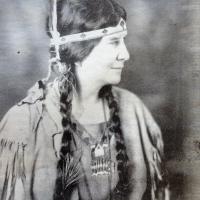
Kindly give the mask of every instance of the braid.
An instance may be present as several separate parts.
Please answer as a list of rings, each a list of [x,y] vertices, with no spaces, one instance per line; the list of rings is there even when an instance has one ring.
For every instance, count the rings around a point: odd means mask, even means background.
[[[63,200],[69,195],[66,195],[67,191],[66,191],[65,180],[66,166],[68,159],[70,159],[72,155],[71,156],[70,149],[70,145],[72,140],[72,136],[73,134],[76,130],[76,125],[72,122],[71,117],[72,106],[73,88],[72,84],[73,82],[72,77],[69,73],[62,76],[60,81],[61,83],[59,88],[60,92],[60,110],[62,117],[63,134],[61,144],[60,154],[60,158],[57,164],[57,176],[54,193],[54,200]],[[70,192],[69,188],[68,192]]]
[[[62,117],[62,124],[64,132],[62,139],[62,144],[60,152],[60,157],[61,159],[65,159],[65,157],[70,151],[70,142],[72,138],[72,134],[74,130],[74,128],[72,125],[71,117],[72,105],[73,89],[71,84],[69,84],[70,79],[69,81],[70,75],[67,79],[61,80],[62,84],[60,86],[60,94],[61,92],[60,101],[60,110]]]
[[[105,86],[103,89],[103,95],[106,100],[107,100],[109,109],[110,109],[110,126],[109,130],[110,132],[115,134],[116,142],[116,150],[117,152],[116,159],[118,163],[117,168],[119,176],[119,181],[116,187],[116,190],[121,191],[125,191],[128,185],[128,160],[129,160],[127,155],[125,143],[121,127],[121,123],[119,115],[119,109],[118,104],[116,100],[113,95],[111,86]]]

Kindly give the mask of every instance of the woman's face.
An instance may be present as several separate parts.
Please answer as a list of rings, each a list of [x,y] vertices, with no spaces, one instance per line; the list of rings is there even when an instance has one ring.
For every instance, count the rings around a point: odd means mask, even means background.
[[[129,58],[129,53],[124,42],[124,38],[127,34],[127,32],[120,32],[122,33],[118,33],[103,37],[99,43],[94,48],[88,56],[82,61],[81,66],[82,67],[77,67],[77,74],[80,78],[80,81],[82,76],[84,80],[86,78],[94,81],[90,83],[92,83],[96,81],[96,83],[103,85],[112,84],[117,84],[120,82],[121,78],[121,73],[124,66],[124,62],[128,60]]]

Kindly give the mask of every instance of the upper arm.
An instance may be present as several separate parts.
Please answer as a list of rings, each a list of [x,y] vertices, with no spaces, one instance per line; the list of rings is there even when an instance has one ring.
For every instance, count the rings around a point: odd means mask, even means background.
[[[163,156],[163,147],[164,147],[162,135],[160,127],[158,125],[154,119],[152,115],[149,111],[147,107],[143,104],[142,103],[143,111],[144,119],[146,124],[147,130],[148,135],[149,139],[154,147],[158,150],[161,156]]]
[[[127,151],[130,161],[133,166],[132,174],[131,174],[133,182],[133,191],[131,195],[131,199],[141,199],[146,187],[147,179],[150,180],[152,188],[152,195],[154,194],[155,180],[162,180],[160,167],[161,165],[161,157],[163,153],[163,142],[161,132],[159,127],[155,121],[151,114],[147,108],[139,98],[133,94],[129,93],[126,97],[124,101],[125,108],[123,117],[122,117],[123,122],[124,130],[125,141],[127,145]]]
[[[137,113],[137,109],[142,107],[137,103],[140,102],[136,99],[132,99],[133,95],[128,95],[125,99],[123,104],[122,102],[123,108],[121,106],[121,117],[123,133],[126,146],[127,156],[128,154],[129,160],[129,166],[130,164],[129,173],[130,177],[131,189],[132,191],[130,195],[130,199],[136,200],[141,199],[144,192],[146,188],[147,178],[147,169],[145,161],[145,155],[143,149],[143,145],[141,137],[141,132],[143,128],[141,125],[141,121],[138,116]]]
[[[151,191],[151,195],[154,200],[156,193],[161,193],[165,190],[161,190],[166,186],[163,186],[164,172],[163,163],[162,165],[163,159],[163,142],[161,130],[155,121],[152,115],[144,104],[141,101],[141,108],[137,111],[137,115],[139,116],[141,122],[140,123],[142,127],[141,135],[141,139],[143,146],[143,151],[145,156],[145,160],[148,172],[148,180],[150,181],[151,185],[150,189]]]
[[[30,114],[28,105],[24,104],[25,105],[19,106],[15,105],[9,110],[3,118],[0,124],[0,138],[4,138],[7,140],[14,141],[17,143],[26,143],[28,138],[29,131],[30,125]]]
[[[163,142],[161,132],[159,127],[153,118],[149,111],[143,103],[137,96],[132,93],[125,90],[115,89],[116,96],[120,101],[121,117],[124,136],[127,148],[127,152],[129,159],[133,166],[133,171],[132,176],[133,180],[137,178],[138,187],[138,191],[133,192],[131,198],[143,194],[145,188],[141,189],[140,187],[143,182],[139,180],[150,180],[151,188],[150,187],[152,198],[159,188],[158,183],[163,180],[162,176],[162,172],[161,165],[163,153]]]

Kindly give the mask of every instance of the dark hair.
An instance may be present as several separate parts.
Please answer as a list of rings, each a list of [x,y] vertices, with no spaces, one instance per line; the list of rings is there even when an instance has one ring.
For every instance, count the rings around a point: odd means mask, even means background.
[[[78,33],[104,28],[111,26],[116,26],[119,22],[120,18],[126,19],[126,13],[124,9],[118,4],[112,0],[58,0],[57,7],[57,29],[61,36]],[[70,43],[61,46],[60,50],[61,58],[61,62],[64,62],[68,64],[73,64],[78,61],[82,61],[91,51],[94,47],[101,39],[94,39],[94,40],[78,42]],[[50,16],[47,21],[47,32],[50,36],[49,26],[51,22]]]
[[[104,28],[111,26],[116,26],[119,22],[120,18],[126,19],[126,12],[122,7],[113,0],[59,0],[57,4],[57,18],[58,16],[57,28],[61,36]],[[78,42],[62,45],[60,48],[60,54],[61,62],[65,63],[71,69],[71,73],[64,74],[68,77],[61,78],[60,91],[61,96],[60,99],[60,111],[62,115],[62,124],[64,132],[62,139],[62,145],[60,151],[60,159],[57,166],[58,174],[66,167],[66,156],[70,156],[70,145],[72,141],[73,135],[76,131],[76,124],[73,123],[71,119],[72,101],[72,97],[73,87],[71,83],[75,81],[73,77],[75,62],[81,61],[88,56],[100,39],[94,39],[94,40]],[[109,130],[115,134],[116,142],[117,157],[119,177],[118,188],[123,188],[123,186],[127,185],[127,176],[126,174],[128,157],[126,153],[126,149],[120,123],[118,104],[113,95],[111,86],[104,86],[100,92],[100,98],[103,98],[107,100],[110,111],[110,121],[111,125]],[[54,194],[54,200],[65,199],[66,192],[64,189],[62,178],[58,175],[57,177]],[[47,27],[47,34],[48,32],[48,25]]]

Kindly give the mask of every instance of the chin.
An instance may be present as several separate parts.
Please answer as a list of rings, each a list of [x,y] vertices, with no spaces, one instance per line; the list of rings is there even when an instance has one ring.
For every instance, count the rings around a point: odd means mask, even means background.
[[[112,82],[110,79],[109,84],[114,85],[119,84],[121,80],[121,76],[120,78],[113,79]]]
[[[106,72],[103,78],[102,76],[104,84],[107,85],[115,85],[120,83],[121,79],[121,71],[120,70],[114,71],[116,73],[113,73],[113,70],[112,73],[107,73],[106,75]]]

